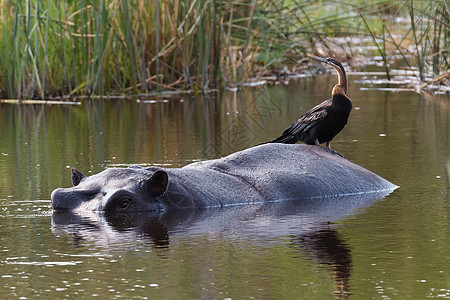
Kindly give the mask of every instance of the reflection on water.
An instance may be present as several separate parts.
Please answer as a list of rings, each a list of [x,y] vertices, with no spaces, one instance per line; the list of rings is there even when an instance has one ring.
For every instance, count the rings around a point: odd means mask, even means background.
[[[335,283],[334,292],[335,295],[341,298],[345,298],[351,295],[349,284],[349,280],[351,275],[352,261],[351,251],[347,243],[341,239],[337,231],[330,228],[322,228],[320,230],[297,237],[293,244],[298,247],[299,247],[301,251],[306,253],[311,256],[321,264],[325,264],[332,270]]]
[[[116,252],[136,249],[137,245],[145,245],[149,242],[148,247],[169,248],[171,243],[178,243],[185,238],[208,235],[213,236],[220,235],[228,237],[234,242],[241,240],[253,240],[258,244],[258,240],[275,239],[280,236],[289,237],[291,247],[299,252],[300,257],[309,258],[326,265],[332,270],[336,295],[346,296],[350,295],[348,282],[351,274],[351,253],[348,246],[339,236],[331,222],[355,213],[370,205],[375,201],[386,195],[387,192],[345,197],[262,204],[227,208],[171,212],[163,215],[153,212],[136,214],[130,213],[106,213],[102,214],[90,213],[77,214],[70,212],[54,212],[52,218],[52,230],[57,236],[69,234],[75,247],[88,246],[91,250],[95,248]],[[302,269],[302,260],[295,265]]]
[[[156,212],[128,213],[100,213],[90,212],[76,213],[61,211],[54,211],[52,217],[52,228],[55,233],[69,234],[77,237],[77,245],[82,240],[95,244],[102,248],[110,248],[112,243],[114,248],[125,240],[135,241],[139,236],[148,237],[157,246],[165,245],[169,246],[171,236],[186,236],[206,233],[210,234],[218,232],[231,232],[241,237],[248,236],[254,238],[259,235],[266,237],[275,237],[281,235],[299,235],[322,228],[323,224],[328,224],[361,210],[390,193],[385,191],[381,193],[374,193],[332,198],[289,201],[212,209],[171,211],[162,215]],[[129,234],[131,238],[124,238]]]
[[[80,106],[0,105],[0,255],[1,273],[0,294],[2,298],[73,297],[89,297],[93,296],[179,299],[220,298],[297,299],[299,294],[310,299],[353,296],[357,298],[402,298],[449,297],[449,196],[450,100],[444,95],[366,91],[369,83],[354,81],[362,78],[351,75],[349,93],[354,105],[348,124],[333,142],[333,148],[349,158],[401,187],[381,201],[326,201],[310,205],[245,207],[233,210],[210,210],[178,215],[132,217],[125,215],[65,215],[51,214],[50,193],[55,187],[71,187],[69,165],[89,173],[96,173],[107,167],[133,164],[178,167],[196,161],[224,156],[276,137],[304,112],[329,97],[335,76],[325,76],[315,79],[302,79],[290,85],[244,90],[234,93],[138,103],[132,100],[87,101]]]

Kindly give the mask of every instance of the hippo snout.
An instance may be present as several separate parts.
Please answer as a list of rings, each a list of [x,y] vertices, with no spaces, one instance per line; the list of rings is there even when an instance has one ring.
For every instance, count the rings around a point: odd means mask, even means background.
[[[55,210],[71,210],[80,205],[83,201],[83,199],[77,194],[73,191],[69,189],[65,188],[58,188],[53,191],[51,195],[52,207]]]
[[[65,204],[64,198],[63,193],[64,195],[64,189],[62,188],[57,188],[51,193],[51,197],[52,207],[54,210],[66,210],[68,209]]]

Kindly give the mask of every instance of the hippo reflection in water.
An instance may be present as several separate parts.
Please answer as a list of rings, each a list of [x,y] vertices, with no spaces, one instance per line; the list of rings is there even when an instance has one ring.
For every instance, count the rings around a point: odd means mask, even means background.
[[[275,143],[261,145],[244,150],[219,159],[193,163],[182,168],[136,167],[107,169],[95,175],[85,176],[74,168],[72,172],[72,181],[75,187],[55,189],[52,193],[52,205],[55,210],[128,211],[166,211],[178,209],[190,209],[300,199],[321,198],[366,193],[372,193],[396,189],[395,185],[375,174],[337,155],[329,153],[320,147],[300,144],[281,144]]]
[[[165,260],[164,266],[172,264],[173,257],[161,249],[166,248],[183,249],[183,245],[195,243],[200,252],[191,257],[191,263],[198,263],[198,257],[217,256],[216,251],[209,251],[211,244],[218,245],[220,255],[224,253],[232,254],[236,252],[234,248],[219,247],[224,243],[264,249],[269,252],[271,247],[280,248],[272,241],[278,241],[295,253],[288,260],[296,265],[299,270],[311,265],[311,261],[316,261],[318,267],[328,266],[333,276],[334,286],[332,290],[335,298],[348,295],[353,262],[352,253],[345,236],[341,236],[337,220],[350,216],[361,214],[376,201],[387,195],[389,190],[377,193],[370,193],[318,199],[308,199],[217,208],[189,210],[176,210],[163,213],[152,211],[130,213],[79,211],[54,211],[52,215],[52,231],[56,236],[70,239],[75,247],[86,247],[96,253],[125,253],[143,250],[147,252],[149,247],[155,248],[156,257],[147,256],[151,260],[158,258]],[[211,278],[207,276],[199,276],[200,286],[208,286]],[[221,272],[234,271],[233,266],[225,264]],[[249,258],[249,263],[258,263],[258,255]],[[266,298],[277,298],[269,296],[265,293]]]

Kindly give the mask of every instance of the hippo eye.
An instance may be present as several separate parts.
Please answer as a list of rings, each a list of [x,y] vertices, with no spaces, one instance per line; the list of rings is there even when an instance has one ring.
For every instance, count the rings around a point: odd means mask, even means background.
[[[122,212],[130,210],[136,202],[137,198],[135,194],[124,189],[120,189],[120,190],[113,192],[108,193],[104,196],[100,205],[99,209],[105,211],[109,211]]]
[[[130,199],[126,198],[119,200],[116,206],[116,211],[121,212],[128,210],[132,203],[132,201]]]

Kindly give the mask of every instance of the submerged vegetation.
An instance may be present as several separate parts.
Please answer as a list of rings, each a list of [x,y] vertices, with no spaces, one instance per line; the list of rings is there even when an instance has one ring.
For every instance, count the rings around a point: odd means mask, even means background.
[[[358,1],[351,4],[338,1],[275,0],[182,0],[178,1],[160,0],[102,0],[98,1],[80,0],[25,0],[0,0],[0,98],[41,99],[86,95],[143,94],[179,89],[188,90],[205,90],[236,85],[265,74],[274,72],[295,73],[306,53],[334,56],[343,59],[352,59],[362,55],[379,56],[389,79],[390,66],[398,61],[416,71],[422,82],[440,77],[443,81],[448,75],[450,49],[450,9],[447,0],[429,1],[400,0]],[[371,53],[361,53],[361,44],[372,47]]]

